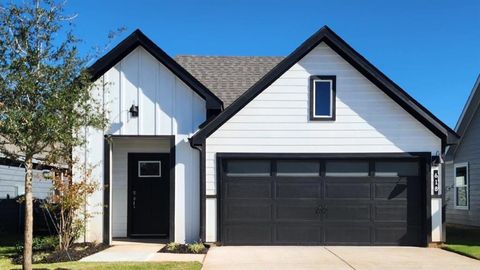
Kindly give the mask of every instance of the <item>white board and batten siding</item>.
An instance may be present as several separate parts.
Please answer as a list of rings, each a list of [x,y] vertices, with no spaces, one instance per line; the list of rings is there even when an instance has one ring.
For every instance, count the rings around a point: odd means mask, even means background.
[[[25,182],[25,170],[23,167],[0,165],[0,199],[4,199],[9,198],[13,199],[18,196],[24,194]],[[33,170],[33,197],[39,199],[44,199],[51,195],[52,190],[52,186],[51,181],[44,178],[42,170]]]
[[[206,181],[207,195],[216,195],[216,153],[365,153],[430,152],[434,154],[441,151],[441,140],[330,48],[327,44],[321,43],[206,139]],[[336,75],[336,121],[309,121],[309,78],[313,75]],[[206,205],[206,241],[216,241],[217,222],[216,198],[208,198]],[[441,215],[432,212],[433,219],[433,228],[439,229],[432,234],[432,241],[440,241]],[[441,201],[432,201],[432,210],[434,205],[440,205]]]
[[[104,134],[133,136],[152,135],[175,135],[176,164],[175,169],[175,241],[180,243],[198,241],[199,219],[198,203],[199,199],[199,152],[189,146],[188,138],[198,130],[198,126],[206,120],[206,101],[198,95],[161,63],[141,47],[138,47],[98,79],[97,97],[102,99],[111,125],[107,131],[95,130],[87,131],[88,141],[86,158],[88,163],[98,165],[93,171],[93,178],[103,180],[103,154]],[[102,229],[103,223],[101,214],[95,216],[89,224],[87,229],[88,233],[87,240],[102,240]],[[92,199],[91,206],[93,211],[100,210],[103,202],[103,192],[99,191]],[[123,225],[117,222],[113,229],[114,236],[122,236],[126,233]],[[131,117],[129,111],[132,105],[138,106],[139,112],[139,117]],[[137,152],[143,149],[143,144],[138,144],[138,149],[134,150],[135,141],[131,139],[131,145],[127,148]],[[113,139],[113,164],[122,161],[115,160],[118,156]],[[116,179],[111,178],[111,191],[119,191],[116,187]],[[127,213],[120,213],[113,211],[113,221]],[[123,180],[127,176],[121,176],[119,185],[124,185]],[[112,203],[118,203],[114,194]],[[112,175],[118,174],[114,171]]]

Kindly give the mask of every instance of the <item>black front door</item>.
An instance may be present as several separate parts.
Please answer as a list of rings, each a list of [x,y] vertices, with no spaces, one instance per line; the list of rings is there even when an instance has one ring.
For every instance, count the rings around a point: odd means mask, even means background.
[[[128,235],[131,237],[164,237],[168,236],[169,230],[169,167],[169,154],[157,153],[128,153],[128,177],[129,187],[128,202],[129,206],[128,219]]]

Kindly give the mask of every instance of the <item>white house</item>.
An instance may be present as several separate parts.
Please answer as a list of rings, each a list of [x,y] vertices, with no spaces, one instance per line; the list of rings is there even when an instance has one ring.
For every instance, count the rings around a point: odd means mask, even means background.
[[[106,187],[90,199],[90,210],[101,213],[88,222],[87,239],[109,242],[114,238],[161,237],[180,243],[196,241],[217,242],[225,245],[246,244],[277,245],[290,244],[391,245],[423,245],[442,241],[442,156],[447,145],[457,143],[457,134],[444,124],[354,50],[326,26],[309,38],[287,57],[233,57],[177,56],[174,60],[138,30],[133,33],[90,68],[95,80],[102,83],[97,92],[109,114],[110,126],[108,130],[87,130],[88,144],[84,162],[101,165],[94,168],[94,177]]]
[[[8,199],[6,198],[14,199],[19,196],[24,194],[25,186],[25,169],[20,164],[9,159],[4,158],[0,158],[0,199]],[[45,199],[51,194],[52,190],[52,186],[51,181],[44,178],[43,171],[37,168],[33,170],[33,197],[39,199]]]

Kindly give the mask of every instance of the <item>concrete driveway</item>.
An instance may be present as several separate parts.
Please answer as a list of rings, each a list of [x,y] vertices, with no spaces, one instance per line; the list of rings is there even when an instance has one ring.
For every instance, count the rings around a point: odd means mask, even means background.
[[[207,270],[221,269],[225,270],[250,269],[256,270],[271,269],[281,270],[288,269],[353,270],[443,270],[480,270],[480,261],[436,248],[394,247],[327,247],[277,246],[265,247],[261,246],[251,247],[243,246],[239,247],[229,246],[227,247],[212,247],[206,256],[202,269]]]

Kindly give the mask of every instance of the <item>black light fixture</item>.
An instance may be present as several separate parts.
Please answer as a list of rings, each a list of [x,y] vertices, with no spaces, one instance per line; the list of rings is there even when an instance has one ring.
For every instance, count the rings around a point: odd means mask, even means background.
[[[434,153],[436,154],[432,156],[432,166],[437,166],[441,164],[444,159],[444,156],[442,155],[437,151],[437,153]]]
[[[138,117],[138,112],[139,114],[138,108],[139,107],[133,104],[132,105],[129,110],[130,113],[132,117]]]
[[[438,166],[441,162],[441,157],[439,155],[435,155],[431,157],[431,165],[434,166]]]

